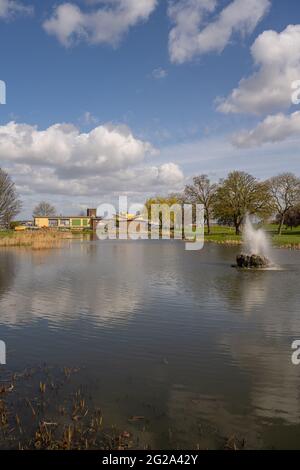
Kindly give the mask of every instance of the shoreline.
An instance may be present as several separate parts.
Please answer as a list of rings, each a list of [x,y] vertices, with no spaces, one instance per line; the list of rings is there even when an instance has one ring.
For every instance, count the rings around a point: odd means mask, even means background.
[[[35,250],[61,248],[66,241],[75,240],[85,237],[93,236],[94,232],[88,231],[79,232],[65,231],[42,230],[40,231],[28,231],[20,232],[10,231],[0,232],[0,248],[14,248],[18,247],[29,248]],[[213,243],[225,246],[241,246],[243,243],[241,236],[234,235],[231,229],[226,227],[217,227],[214,233],[209,235],[205,234],[204,239],[204,243]],[[279,249],[300,250],[300,232],[290,233],[283,233],[280,237],[274,232],[266,230],[273,248]],[[184,242],[188,241],[183,238]]]
[[[215,240],[207,239],[206,238],[205,243],[213,243],[226,246],[240,246],[244,243],[240,240]],[[295,251],[300,250],[300,242],[298,243],[293,244],[295,243],[282,244],[272,243],[272,247],[278,249],[282,249],[297,250]]]

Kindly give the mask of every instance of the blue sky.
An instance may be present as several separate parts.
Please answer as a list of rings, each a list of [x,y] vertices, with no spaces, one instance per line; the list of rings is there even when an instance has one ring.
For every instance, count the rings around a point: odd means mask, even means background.
[[[291,102],[291,82],[300,79],[300,5],[297,0],[173,0],[140,0],[72,0],[70,10],[64,10],[64,1],[0,0],[0,79],[5,81],[7,88],[6,105],[0,105],[0,166],[10,172],[24,201],[24,215],[28,216],[36,202],[42,199],[50,200],[62,211],[77,211],[88,204],[97,205],[121,192],[126,192],[135,200],[143,200],[145,195],[180,190],[192,175],[206,172],[215,180],[235,168],[248,170],[261,179],[286,170],[298,172],[300,119],[297,113],[300,108]],[[247,85],[238,85],[243,78]],[[249,2],[253,4],[247,13]]]

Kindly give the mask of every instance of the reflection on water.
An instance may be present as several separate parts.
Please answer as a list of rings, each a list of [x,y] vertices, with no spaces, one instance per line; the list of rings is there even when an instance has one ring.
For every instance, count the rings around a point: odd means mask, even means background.
[[[17,266],[16,265],[16,261],[14,252],[7,250],[2,250],[0,253],[0,299],[4,293],[10,288],[13,283],[14,278]]]
[[[300,335],[300,294],[297,288],[300,270],[300,253],[282,250],[275,253],[278,263],[283,266],[284,271],[250,272],[233,270],[230,266],[235,258],[237,249],[208,244],[201,252],[185,252],[183,242],[148,242],[74,242],[69,249],[40,252],[16,250],[0,252],[0,338],[5,339],[8,347],[8,363],[10,368],[19,368],[42,361],[51,364],[83,367],[80,378],[88,387],[109,421],[141,432],[141,441],[157,448],[170,447],[219,447],[226,436],[235,433],[246,438],[249,446],[300,446],[299,368],[291,364],[291,341]],[[135,415],[144,416],[146,422],[128,424],[128,418]]]

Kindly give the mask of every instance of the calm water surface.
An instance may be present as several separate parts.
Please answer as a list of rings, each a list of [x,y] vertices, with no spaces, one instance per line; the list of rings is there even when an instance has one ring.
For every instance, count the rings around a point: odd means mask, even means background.
[[[102,408],[106,421],[140,434],[141,443],[146,443],[155,448],[179,447],[184,448],[219,448],[226,437],[233,434],[246,439],[248,447],[300,447],[300,368],[291,364],[291,342],[300,337],[300,252],[278,250],[273,253],[282,270],[261,272],[240,272],[230,267],[239,249],[209,244],[200,252],[186,252],[182,242],[168,241],[148,242],[73,242],[70,247],[61,250],[41,251],[14,249],[0,251],[0,338],[6,342],[8,367],[14,371],[43,362],[48,364],[80,367],[80,379],[89,389],[95,401]],[[129,416],[145,416],[145,423],[128,423]]]

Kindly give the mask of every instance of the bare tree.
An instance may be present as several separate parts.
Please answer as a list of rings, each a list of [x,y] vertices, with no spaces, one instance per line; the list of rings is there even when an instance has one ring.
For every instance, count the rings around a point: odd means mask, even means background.
[[[18,197],[16,190],[15,185],[7,173],[5,173],[0,167],[0,226],[7,228],[9,228],[12,220],[20,211],[21,207],[21,202]]]
[[[54,206],[53,206],[49,203],[45,201],[41,201],[35,208],[33,214],[34,217],[52,217],[56,215],[56,210]]]
[[[279,175],[272,178],[268,181],[270,193],[272,198],[272,204],[275,211],[279,221],[278,234],[281,235],[285,217],[289,210],[300,202],[300,179],[295,175],[291,173],[284,173]]]
[[[217,189],[218,185],[211,183],[207,175],[201,175],[193,178],[193,184],[185,186],[184,194],[187,201],[191,203],[198,204],[202,204],[204,207],[205,219],[207,226],[208,234],[210,234],[210,222],[213,210],[214,203]]]

